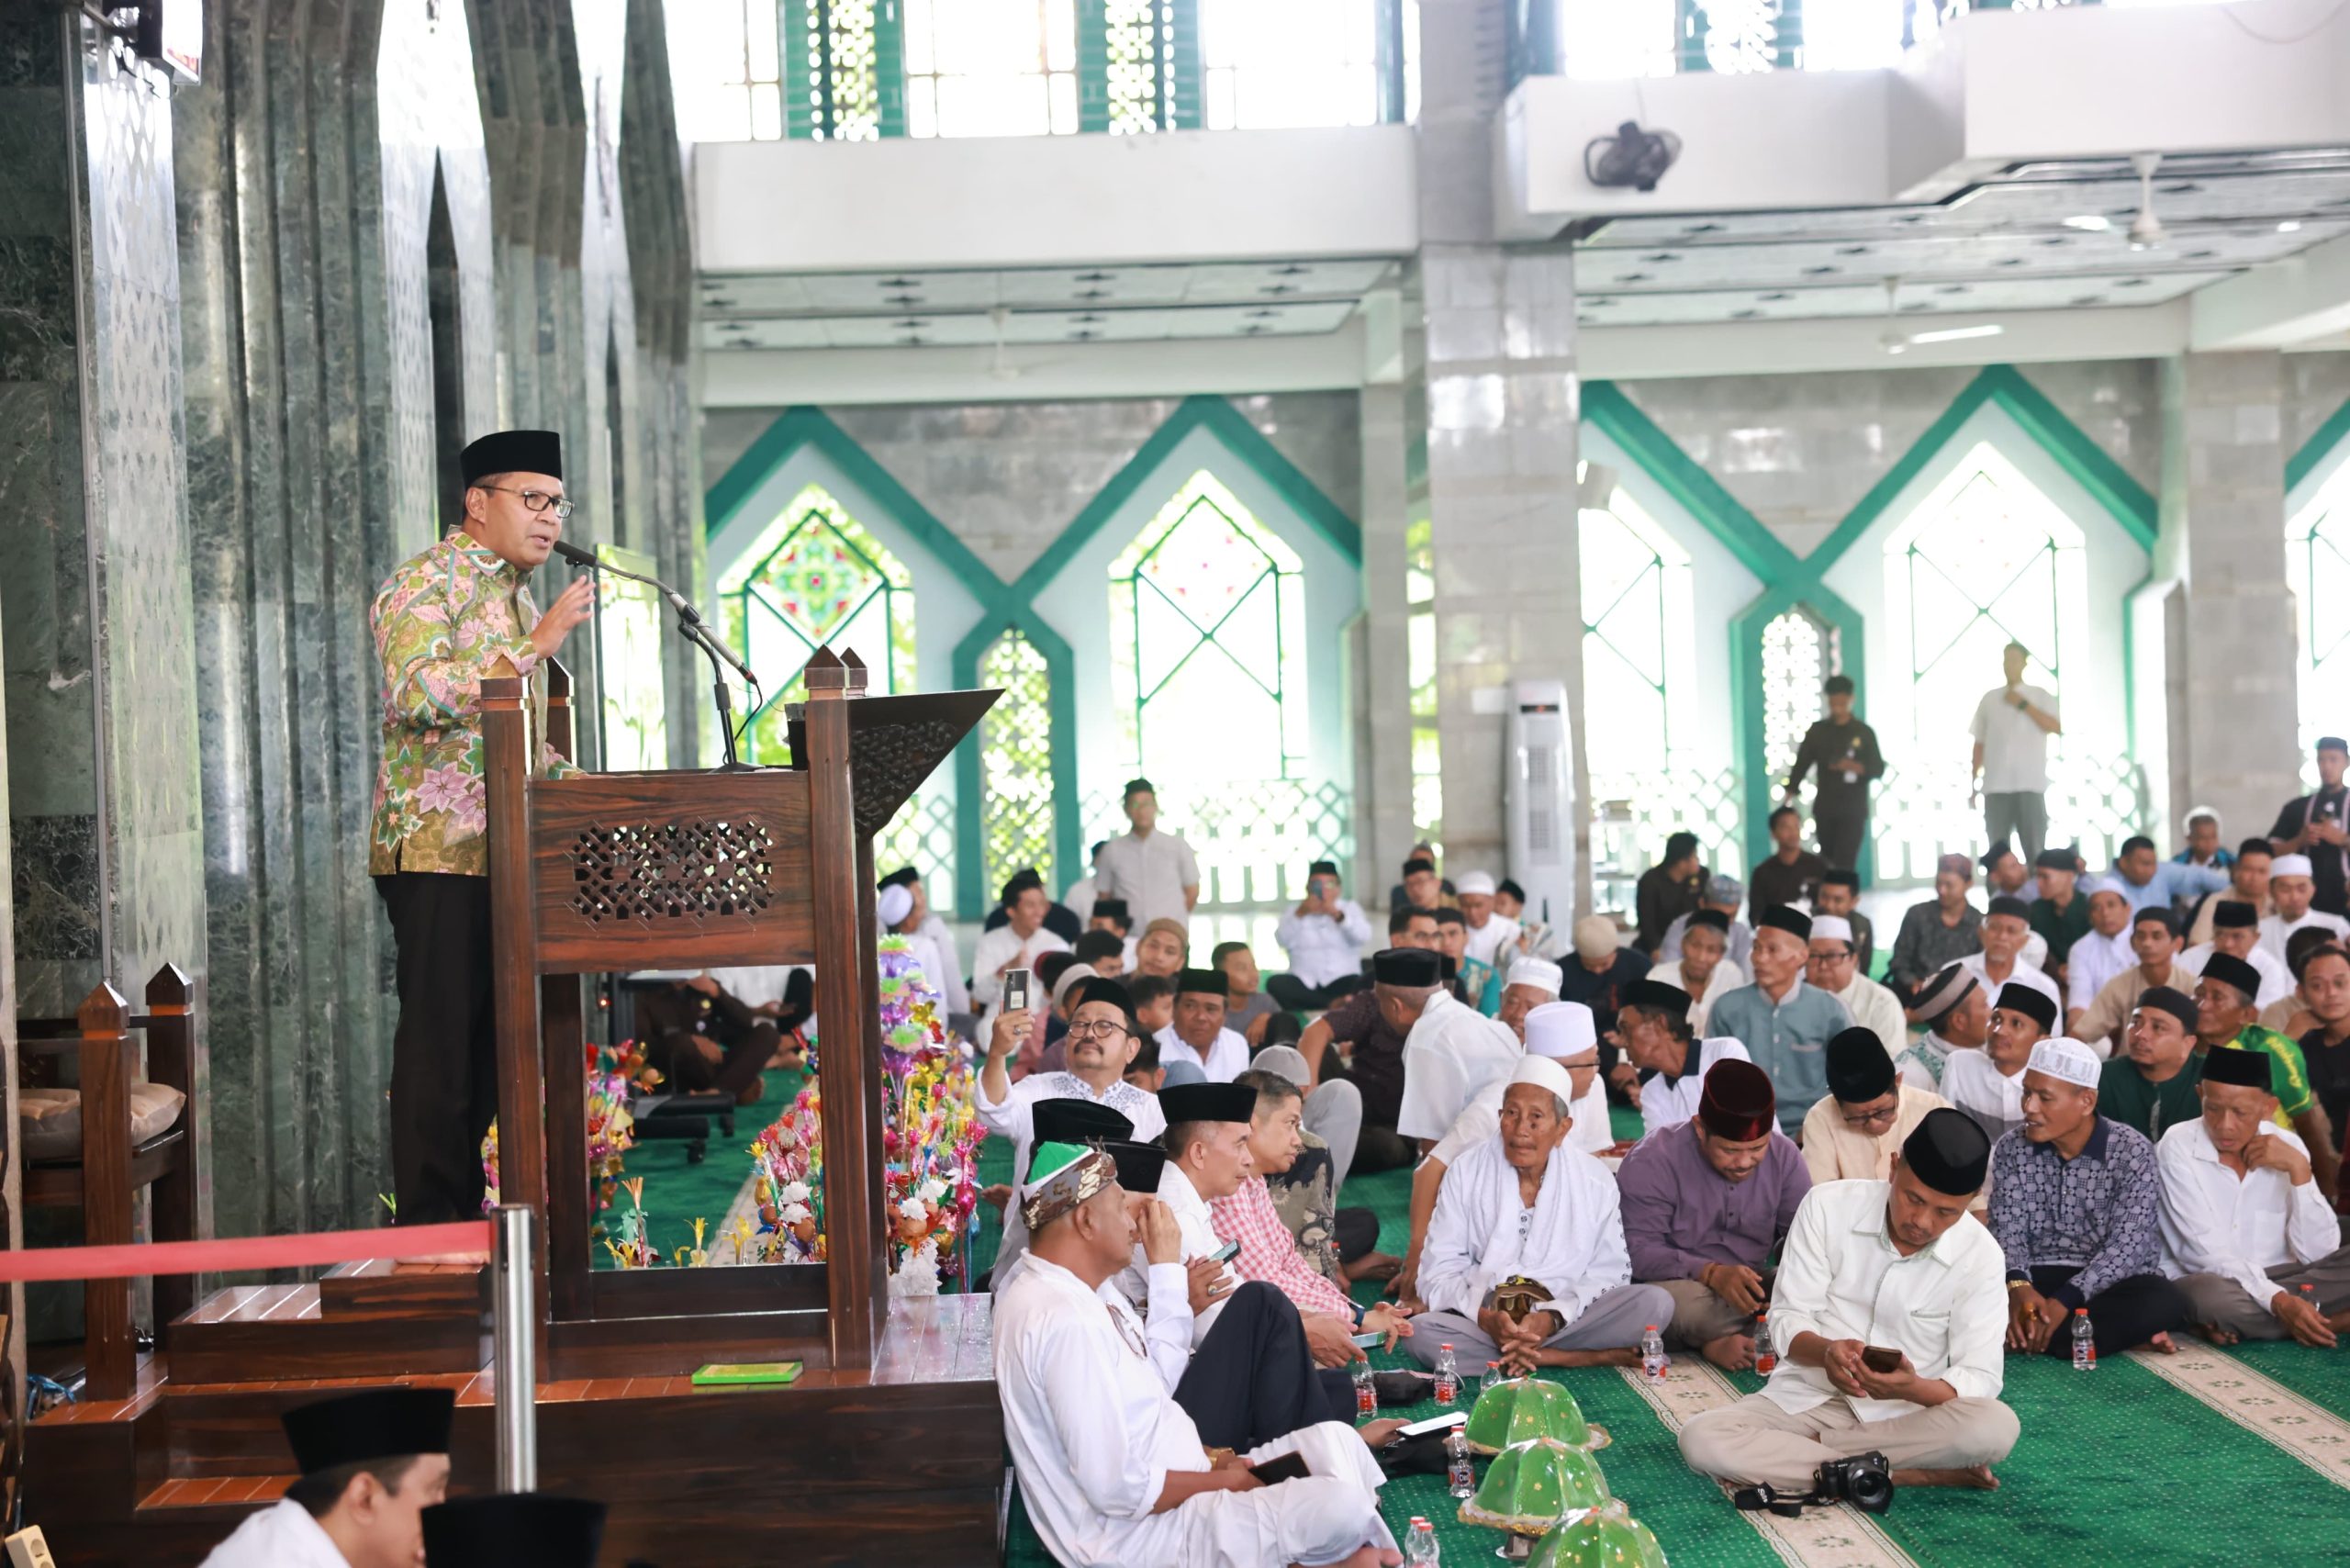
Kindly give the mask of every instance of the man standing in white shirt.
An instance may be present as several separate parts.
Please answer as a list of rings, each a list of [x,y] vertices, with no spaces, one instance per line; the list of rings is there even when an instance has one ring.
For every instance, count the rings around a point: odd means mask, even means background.
[[[1050,902],[1035,872],[1024,871],[1013,877],[1003,889],[1002,904],[1007,915],[1006,924],[982,935],[976,946],[970,995],[987,1017],[982,1027],[991,1026],[992,1018],[1002,1002],[1003,975],[1014,969],[1034,969],[1036,958],[1046,952],[1067,951],[1069,944],[1042,924]],[[1039,1006],[1044,1000],[1040,991],[1030,998],[1031,1007]]]
[[[1403,1057],[1404,1081],[1396,1129],[1404,1137],[1421,1140],[1423,1152],[1444,1136],[1472,1098],[1491,1081],[1507,1075],[1523,1053],[1521,1042],[1507,1027],[1456,1000],[1443,985],[1440,956],[1416,948],[1390,948],[1373,958],[1375,1002],[1391,1028],[1404,1036]]]
[[[1518,921],[1496,913],[1497,884],[1490,873],[1476,869],[1460,877],[1456,885],[1456,898],[1467,929],[1465,958],[1484,964],[1489,969],[1505,968],[1502,952],[1516,941],[1523,928]]]
[[[1812,917],[1806,977],[1811,986],[1842,1002],[1855,1025],[1870,1030],[1884,1046],[1888,1063],[1907,1041],[1907,1025],[1901,1003],[1889,990],[1861,972],[1852,928],[1846,917],[1823,914]],[[1705,1026],[1702,1017],[1693,1026],[1701,1031]]]
[[[2058,706],[2054,694],[2022,681],[2030,653],[2020,643],[2009,643],[2003,653],[2005,684],[1983,696],[1970,726],[1974,741],[1971,772],[1985,813],[1987,838],[1994,843],[2011,837],[2020,842],[2025,862],[2037,858],[2046,836],[2047,740],[2062,732]]]
[[[446,1498],[454,1393],[446,1388],[379,1388],[314,1402],[285,1411],[279,1417],[301,1473],[274,1506],[246,1518],[205,1560],[204,1568],[364,1568],[423,1562],[420,1512]]]
[[[1095,859],[1096,896],[1125,899],[1136,925],[1147,927],[1153,920],[1169,919],[1186,923],[1197,901],[1201,878],[1192,849],[1178,835],[1156,831],[1158,810],[1154,788],[1147,778],[1130,780],[1124,790],[1124,809],[1132,826],[1129,834],[1105,843]]]
[[[2332,1348],[2350,1323],[2350,1250],[2343,1248],[2339,1220],[2315,1180],[2304,1141],[2278,1126],[2269,1061],[2264,1053],[2221,1046],[2205,1053],[2199,1092],[2203,1114],[2169,1128],[2157,1146],[2163,1268],[2188,1299],[2188,1321],[2215,1344],[2289,1337],[2314,1348]]]
[[[1309,867],[1306,897],[1278,922],[1275,937],[1289,957],[1289,973],[1269,977],[1265,990],[1281,1007],[1300,1011],[1319,1011],[1365,985],[1360,954],[1372,931],[1358,902],[1342,897],[1337,868],[1333,861],[1320,860]]]
[[[2001,1249],[1986,1226],[1963,1223],[1985,1180],[1991,1146],[1980,1128],[1955,1110],[1930,1111],[1904,1144],[1890,1182],[1841,1181],[1814,1187],[1799,1207],[1784,1246],[1771,1303],[1774,1335],[1785,1342],[1763,1391],[1691,1418],[1680,1432],[1681,1453],[1693,1469],[1726,1481],[1801,1495],[1824,1462],[1874,1450],[1885,1456],[1895,1485],[1995,1488],[1990,1466],[2007,1457],[2020,1432],[2017,1416],[2001,1401],[2007,1316]],[[1863,1357],[1872,1347],[1901,1352],[1893,1370],[1876,1371]]]
[[[1178,975],[1173,1022],[1157,1033],[1161,1068],[1185,1062],[1198,1066],[1208,1081],[1227,1084],[1248,1066],[1248,1040],[1224,1025],[1230,981],[1222,969],[1184,969]]]
[[[2338,940],[2350,935],[2350,920],[2311,908],[2316,890],[2311,857],[2296,852],[2273,857],[2268,890],[2276,912],[2261,920],[2259,929],[2259,946],[2283,964],[2288,960],[2287,942],[2295,932],[2312,926],[2322,928]]]

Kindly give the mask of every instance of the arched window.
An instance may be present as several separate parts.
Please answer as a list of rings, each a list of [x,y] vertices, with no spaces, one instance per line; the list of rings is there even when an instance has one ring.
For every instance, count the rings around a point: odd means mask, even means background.
[[[1673,750],[1668,694],[1673,666],[1684,661],[1693,635],[1689,554],[1620,487],[1606,510],[1585,509],[1579,515],[1585,728],[1593,742],[1587,748],[1595,798],[1636,792],[1666,771]]]
[[[1806,732],[1827,711],[1822,686],[1837,667],[1834,630],[1803,605],[1781,612],[1765,625],[1762,640],[1762,669],[1764,704],[1763,738],[1765,767],[1774,792],[1786,777]]]
[[[2312,747],[2320,734],[2339,734],[2344,707],[2350,705],[2350,619],[2340,608],[2350,599],[2350,463],[2344,463],[2288,521],[2288,581],[2294,594],[2300,745],[2305,783],[2317,785]]]
[[[1299,556],[1204,469],[1195,473],[1111,565],[1113,685],[1126,752],[1138,770],[1155,778],[1206,782],[1289,778],[1300,769],[1307,746],[1304,591]]]
[[[978,673],[980,686],[1002,689],[1003,695],[981,720],[979,738],[981,778],[985,804],[984,886],[998,889],[1021,868],[1035,867],[1049,889],[1059,889],[1053,860],[1054,814],[1048,668],[1043,653],[1018,630],[1007,630],[984,652]]]
[[[875,694],[909,693],[916,689],[912,577],[906,567],[822,487],[811,483],[791,500],[722,578],[719,587],[729,640],[770,685],[766,704],[752,718],[744,750],[746,760],[780,763],[789,757],[783,706],[803,699],[805,661],[822,644],[856,651],[868,666],[868,689]]]

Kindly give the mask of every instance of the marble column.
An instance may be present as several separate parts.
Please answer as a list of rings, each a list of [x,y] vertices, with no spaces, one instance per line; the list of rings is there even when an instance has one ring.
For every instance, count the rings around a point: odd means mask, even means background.
[[[2171,668],[2170,800],[2216,806],[2232,838],[2265,832],[2282,802],[2300,794],[2294,603],[2286,581],[2284,469],[2290,454],[2284,434],[2285,369],[2281,353],[2266,352],[2188,354],[2165,363],[2163,372],[2164,465],[2156,571],[2186,582],[2180,655]]]
[[[1445,860],[1449,869],[1505,868],[1506,834],[1502,785],[1510,681],[1544,677],[1565,681],[1569,721],[1579,742],[1583,738],[1576,496],[1578,398],[1572,256],[1564,251],[1505,248],[1494,240],[1492,129],[1505,81],[1501,0],[1428,0],[1421,8],[1422,110],[1419,166],[1422,245],[1417,265],[1426,321],[1425,375],[1444,807]],[[1583,745],[1573,760],[1577,799],[1588,797]],[[1578,866],[1587,861],[1588,823],[1577,816]]]
[[[1398,381],[1365,386],[1359,394],[1361,461],[1362,635],[1360,642],[1361,709],[1355,801],[1356,865],[1349,868],[1348,886],[1366,902],[1382,900],[1414,840],[1412,742],[1407,624],[1405,535],[1409,521],[1405,387]]]

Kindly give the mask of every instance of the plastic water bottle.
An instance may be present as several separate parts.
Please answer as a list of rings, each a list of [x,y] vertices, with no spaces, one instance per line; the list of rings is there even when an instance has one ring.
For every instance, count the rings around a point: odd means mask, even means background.
[[[1438,1406],[1449,1408],[1455,1405],[1460,1395],[1460,1378],[1454,1349],[1450,1343],[1441,1344],[1434,1372],[1434,1398]]]
[[[1641,1363],[1644,1373],[1651,1381],[1662,1381],[1668,1363],[1660,1329],[1656,1325],[1645,1326],[1641,1344]]]
[[[2097,1354],[2092,1328],[2086,1307],[2077,1307],[2075,1312],[2071,1330],[2073,1368],[2077,1372],[2094,1371],[2097,1365]]]
[[[1472,1394],[1481,1394],[1483,1388],[1493,1386],[1503,1380],[1498,1361],[1489,1360],[1485,1364],[1482,1381],[1478,1388]],[[1473,1396],[1469,1402],[1473,1406],[1474,1402]]]
[[[1423,1517],[1415,1516],[1411,1520],[1404,1543],[1405,1562],[1409,1568],[1437,1568],[1439,1563],[1439,1549],[1432,1525]]]
[[[1372,1369],[1367,1359],[1354,1362],[1352,1375],[1359,1419],[1368,1419],[1376,1417],[1378,1406]]]
[[[1777,1356],[1773,1342],[1773,1337],[1765,1311],[1757,1314],[1753,1342],[1753,1370],[1759,1375],[1768,1377],[1776,1365]]]
[[[1451,1495],[1459,1499],[1468,1499],[1475,1494],[1476,1486],[1473,1466],[1462,1428],[1455,1428],[1448,1436],[1446,1443],[1449,1487]]]

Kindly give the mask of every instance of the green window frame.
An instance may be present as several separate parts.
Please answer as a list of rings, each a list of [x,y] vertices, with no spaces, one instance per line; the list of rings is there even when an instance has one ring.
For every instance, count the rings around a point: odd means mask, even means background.
[[[867,140],[906,134],[902,17],[894,0],[781,0],[787,136],[794,140]]]
[[[1166,130],[1203,128],[1203,69],[1198,0],[1080,0],[1079,38],[1080,131],[1091,133],[1146,134]]]
[[[1839,669],[1838,633],[1834,626],[1807,604],[1795,604],[1770,620],[1763,627],[1762,651],[1762,690],[1765,704],[1762,728],[1764,765],[1774,790],[1785,781],[1806,733],[1826,711],[1823,683]]]

